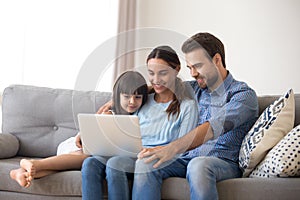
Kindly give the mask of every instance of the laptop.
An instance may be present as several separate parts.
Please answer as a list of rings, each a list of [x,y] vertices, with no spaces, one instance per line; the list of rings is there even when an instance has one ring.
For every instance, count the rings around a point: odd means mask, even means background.
[[[78,114],[79,127],[80,131],[83,150],[84,153],[89,155],[108,156],[122,156],[137,157],[137,154],[142,150],[142,146],[140,130],[139,121],[138,117],[135,115],[119,115],[89,114],[85,114]]]

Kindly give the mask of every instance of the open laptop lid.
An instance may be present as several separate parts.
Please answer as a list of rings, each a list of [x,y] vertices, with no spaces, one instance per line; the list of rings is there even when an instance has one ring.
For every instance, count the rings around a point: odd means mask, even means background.
[[[78,118],[83,150],[85,154],[93,155],[106,156],[125,156],[136,157],[139,152],[141,151],[142,147],[141,137],[138,117],[134,115],[110,115],[88,114],[78,114]]]

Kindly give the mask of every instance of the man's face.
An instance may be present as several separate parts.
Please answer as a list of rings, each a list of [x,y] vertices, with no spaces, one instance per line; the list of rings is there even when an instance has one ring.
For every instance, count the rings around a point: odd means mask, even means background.
[[[187,62],[187,66],[190,70],[190,72],[191,76],[195,78],[198,83],[199,87],[203,89],[207,87],[211,89],[216,87],[215,86],[216,82],[217,83],[219,76],[219,72],[216,66],[207,56],[205,52],[205,50],[199,48],[185,54],[186,62]]]

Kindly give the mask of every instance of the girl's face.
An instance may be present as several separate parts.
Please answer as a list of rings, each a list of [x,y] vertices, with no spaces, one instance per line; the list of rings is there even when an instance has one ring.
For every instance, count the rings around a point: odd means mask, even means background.
[[[175,80],[178,72],[168,65],[168,63],[161,59],[153,58],[148,61],[147,66],[148,64],[148,72],[149,80],[152,85],[154,90],[155,90],[155,93],[160,94],[169,90],[174,91],[175,84]]]
[[[120,95],[120,104],[123,109],[129,113],[133,113],[139,109],[141,107],[143,99],[143,95],[134,95],[122,93]]]

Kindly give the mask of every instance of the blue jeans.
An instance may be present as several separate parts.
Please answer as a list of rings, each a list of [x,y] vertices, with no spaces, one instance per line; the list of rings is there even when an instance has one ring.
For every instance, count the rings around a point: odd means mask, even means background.
[[[152,167],[154,163],[147,164],[142,160],[137,160],[136,165],[134,177],[133,189],[132,196],[134,200],[148,200],[161,199],[161,187],[163,180],[169,177],[186,177],[186,167],[188,163],[189,159],[183,159],[179,158],[171,162],[166,163],[161,167],[159,169],[155,169]]]
[[[102,157],[98,157],[94,156],[96,157],[89,157],[84,160],[81,171],[82,173],[82,200],[98,200],[103,199],[103,193],[102,188],[103,190],[103,181],[105,177],[105,172],[106,164],[105,166],[106,159]]]
[[[223,180],[227,179],[240,177],[243,174],[239,168],[238,164],[229,161],[225,161],[221,159],[214,157],[196,157],[191,160],[188,165],[187,170],[187,179],[189,183],[190,187],[190,194],[191,200],[217,200],[218,196],[216,183]]]
[[[112,200],[115,199],[119,200],[122,199],[126,200],[131,198],[131,194],[129,189],[128,182],[129,179],[133,179],[133,175],[135,163],[135,159],[127,157],[122,157],[118,156],[107,159],[107,158],[96,156],[92,157],[89,157],[84,160],[81,171],[82,173],[82,200],[98,200],[103,199],[103,182],[106,177],[108,188],[108,198]]]
[[[133,176],[135,165],[135,159],[128,157],[117,156],[110,158],[107,162],[107,166],[106,170],[107,178],[106,176],[108,187],[108,199],[113,200],[113,199],[118,200],[127,200],[131,199],[131,190],[129,190],[128,180],[133,180]]]

